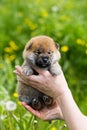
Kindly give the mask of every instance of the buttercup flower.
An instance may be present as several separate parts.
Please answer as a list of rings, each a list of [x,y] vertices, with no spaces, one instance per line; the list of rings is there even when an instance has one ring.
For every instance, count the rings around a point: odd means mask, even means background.
[[[5,103],[5,106],[6,110],[10,111],[14,111],[17,107],[16,103],[12,101],[9,101]]]
[[[76,40],[77,44],[79,44],[84,46],[85,45],[85,41],[84,40],[79,38],[79,39]]]
[[[0,64],[0,69],[4,68],[3,67],[3,64]]]
[[[16,58],[16,55],[14,54],[10,56],[9,55],[9,60],[12,61]]]
[[[18,47],[14,41],[10,41],[9,43],[10,47],[14,50],[18,50]]]
[[[18,97],[18,93],[15,92],[13,95],[14,97]]]
[[[66,44],[65,46],[62,46],[61,49],[62,52],[66,52],[70,49],[69,48]]]
[[[20,101],[18,101],[18,105],[22,105],[22,102]]]
[[[36,29],[37,25],[36,27],[36,23],[35,25],[31,20],[28,19],[30,18],[25,18],[24,21],[25,24],[32,30]]]
[[[57,130],[57,128],[55,127],[53,127],[49,130]]]
[[[47,17],[48,16],[48,12],[46,10],[42,10],[41,13],[42,18],[43,17]]]
[[[41,0],[37,0],[37,3],[40,4]]]
[[[12,53],[13,51],[14,50],[10,47],[7,47],[3,50],[7,53]]]
[[[63,21],[70,21],[72,19],[70,17],[66,15],[63,15],[59,18]]]

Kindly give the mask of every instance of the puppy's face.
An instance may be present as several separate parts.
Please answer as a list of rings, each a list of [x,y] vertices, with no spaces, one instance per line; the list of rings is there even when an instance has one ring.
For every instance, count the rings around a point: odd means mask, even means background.
[[[30,64],[34,66],[38,66],[40,68],[46,68],[50,66],[54,63],[59,60],[60,56],[60,52],[59,54],[57,43],[56,45],[53,40],[49,37],[45,36],[37,36],[39,37],[35,37],[30,40],[25,47],[23,54],[24,59],[28,61],[29,63]]]

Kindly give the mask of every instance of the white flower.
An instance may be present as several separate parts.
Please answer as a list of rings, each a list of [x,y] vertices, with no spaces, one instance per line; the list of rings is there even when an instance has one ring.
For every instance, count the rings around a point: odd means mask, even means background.
[[[57,12],[59,10],[57,6],[53,6],[52,9],[53,12]]]
[[[39,122],[36,120],[34,120],[34,123],[37,124]]]
[[[17,107],[16,103],[12,101],[8,101],[7,103],[6,101],[5,108],[9,111],[14,111]]]

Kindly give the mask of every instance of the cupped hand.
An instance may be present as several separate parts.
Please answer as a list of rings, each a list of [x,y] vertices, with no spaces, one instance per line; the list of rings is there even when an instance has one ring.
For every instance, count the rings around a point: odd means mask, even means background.
[[[35,110],[28,105],[24,102],[22,102],[22,104],[26,109],[39,118],[43,120],[47,120],[48,121],[56,119],[64,120],[62,112],[60,108],[61,107],[59,107],[57,102],[54,102],[54,104],[52,106],[46,107],[39,111]]]
[[[60,96],[65,92],[68,91],[68,86],[64,76],[63,72],[57,76],[52,76],[49,71],[45,70],[44,71],[39,69],[35,70],[36,71],[38,72],[38,75],[33,75],[29,76],[25,75],[22,71],[22,68],[20,66],[16,66],[16,68],[15,72],[18,76],[18,81],[24,83],[28,85],[30,85],[34,88],[37,89],[42,92],[54,98],[55,99]]]
[[[52,86],[56,86],[54,85],[55,83],[55,78],[56,78],[55,76],[53,77],[48,71],[44,71],[38,70],[39,75],[26,76],[22,71],[22,68],[20,66],[16,66],[16,68],[15,72],[18,76],[18,81],[21,82],[26,83],[24,84],[30,85],[35,88],[36,88],[40,91],[43,92],[48,95],[54,98],[54,96],[56,92],[55,88]],[[62,112],[58,104],[58,100],[54,99],[55,101],[52,105],[48,107],[44,107],[43,109],[39,111],[35,110],[29,106],[25,103],[23,102],[22,104],[25,108],[36,116],[43,120],[47,120],[58,119],[62,119],[62,120],[64,119],[63,116]],[[53,80],[54,78],[54,83],[53,84]]]

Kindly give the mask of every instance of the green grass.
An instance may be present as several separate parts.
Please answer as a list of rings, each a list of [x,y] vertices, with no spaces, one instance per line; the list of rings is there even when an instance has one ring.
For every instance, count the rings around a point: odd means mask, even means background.
[[[80,1],[82,0],[72,0],[74,1],[66,0],[67,1],[61,0],[57,1],[57,0],[48,0],[48,4],[46,0],[24,0],[26,1],[20,0],[0,0],[0,130],[58,130],[68,130],[62,126],[66,123],[62,121],[54,121],[50,124],[49,122],[43,121],[35,117],[30,113],[24,109],[20,103],[18,102],[18,98],[13,95],[17,92],[17,81],[16,76],[13,72],[15,65],[21,65],[23,61],[22,56],[22,52],[25,45],[28,40],[32,37],[38,35],[47,35],[51,37],[60,44],[61,59],[60,62],[64,72],[70,88],[72,92],[76,102],[83,113],[87,115],[87,57],[87,20],[87,7],[86,0]],[[12,101],[17,104],[17,108],[13,111],[8,111],[5,106],[7,101]],[[35,119],[37,121],[35,124]]]

